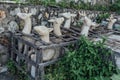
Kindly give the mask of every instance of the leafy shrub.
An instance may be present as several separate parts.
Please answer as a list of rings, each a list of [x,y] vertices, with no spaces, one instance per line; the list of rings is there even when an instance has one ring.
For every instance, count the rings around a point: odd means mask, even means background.
[[[120,74],[115,74],[110,78],[113,80],[120,80]]]
[[[77,2],[79,3],[75,3],[75,2],[71,0],[72,1],[68,1],[64,0],[58,3],[55,2],[55,0],[27,0],[26,2],[30,4],[39,5],[40,4],[46,6],[59,6],[63,8],[69,8],[76,9],[80,10],[78,9],[90,10],[105,11],[114,11],[120,14],[120,0],[118,0],[113,4],[106,5],[102,5],[98,3],[99,4],[92,5],[89,3],[85,3],[82,1]],[[20,0],[14,0],[12,1],[20,2]]]
[[[64,66],[62,66],[61,62],[58,63],[50,66],[45,69],[46,75],[45,76],[45,80],[67,80],[65,79],[64,70]]]
[[[29,80],[28,76],[22,71],[17,69],[17,68],[12,60],[9,60],[7,64],[8,70],[12,75],[15,75],[13,76],[17,79],[15,80]],[[20,67],[24,69],[25,68],[24,64]]]
[[[113,73],[116,73],[116,69],[113,64],[111,60],[110,61],[111,51],[105,48],[104,44],[104,40],[103,42],[100,42],[96,43],[96,44],[90,41],[84,37],[82,37],[77,44],[78,47],[77,48],[71,47],[69,50],[71,51],[67,52],[67,53],[63,59],[62,57],[62,60],[57,64],[57,68],[55,68],[55,73],[54,73],[53,69],[54,76],[53,74],[52,77],[56,77],[55,74],[62,74],[61,76],[58,76],[56,80],[108,80],[111,78],[109,77],[113,75]],[[59,79],[59,77],[62,77],[62,79]],[[55,80],[54,78],[53,80]]]
[[[120,13],[120,0],[117,0],[115,3],[110,6],[110,10],[118,13],[119,15]]]
[[[95,22],[100,23],[104,20],[108,18],[109,18],[110,14],[108,13],[102,13],[104,14],[99,14],[96,19],[97,21]]]
[[[17,69],[13,61],[11,60],[10,59],[7,63],[8,71],[12,73],[13,75],[16,74],[17,70]]]

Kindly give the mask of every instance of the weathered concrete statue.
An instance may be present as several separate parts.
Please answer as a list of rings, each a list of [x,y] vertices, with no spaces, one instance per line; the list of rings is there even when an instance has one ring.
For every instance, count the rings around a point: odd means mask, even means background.
[[[117,18],[116,20],[112,14],[111,15],[109,19],[107,19],[109,22],[107,28],[108,29],[112,30],[113,29],[113,25],[117,20]]]
[[[40,36],[41,40],[47,43],[50,43],[49,34],[53,29],[54,28],[48,28],[44,26],[35,26],[34,29]],[[46,49],[42,50],[43,55],[42,53],[43,57],[42,61],[43,59],[43,61],[47,61],[53,58],[54,58],[55,54],[55,50],[52,48],[53,49],[49,48],[51,49]],[[35,68],[36,67],[32,66],[31,70],[31,74],[34,78],[35,76]],[[34,55],[31,55],[31,59],[35,61],[36,61],[36,54],[32,54]]]
[[[31,22],[31,15],[33,14],[29,13],[17,13],[17,16],[23,20],[24,20],[25,24],[23,29],[22,32],[23,33],[28,35],[31,34],[32,23]],[[23,50],[22,49],[23,45],[20,41],[18,44],[19,51]],[[31,42],[30,38],[26,37],[23,37],[23,39],[25,39],[27,41]],[[27,46],[25,45],[24,44],[24,49],[23,53],[25,54],[26,50],[27,50]]]
[[[54,31],[53,29],[55,35],[60,36],[62,35],[61,30],[60,28],[62,23],[63,23],[64,19],[62,16],[61,18],[57,18],[48,20],[48,21],[53,23],[53,27]]]
[[[95,27],[100,26],[94,22],[93,23],[91,19],[87,17],[85,13],[81,14],[83,13],[78,13],[83,17],[81,19],[83,22],[81,33],[81,35],[89,36],[88,35],[89,31],[91,27]]]
[[[35,26],[34,29],[41,37],[42,41],[45,41],[46,43],[50,43],[49,37],[49,33],[54,29],[52,28],[48,28],[44,26]]]
[[[29,13],[17,13],[17,16],[23,20],[24,20],[25,24],[23,30],[21,31],[25,34],[30,34],[31,32],[31,27],[32,29],[31,22],[31,15],[33,14]]]
[[[72,14],[70,12],[66,13],[62,13],[58,15],[65,17],[66,19],[64,26],[64,28],[65,28],[69,29],[71,24],[71,18],[76,16],[76,14]]]

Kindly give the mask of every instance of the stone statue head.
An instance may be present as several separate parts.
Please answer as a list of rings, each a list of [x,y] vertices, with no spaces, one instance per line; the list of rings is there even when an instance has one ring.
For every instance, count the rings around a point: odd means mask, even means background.
[[[29,17],[33,14],[31,13],[17,13],[17,16],[22,19],[25,20],[29,18],[31,18]]]
[[[48,20],[50,22],[56,23],[57,24],[61,24],[64,20],[64,18],[62,16],[61,18],[57,18]]]
[[[49,35],[50,32],[53,31],[53,28],[48,28],[44,26],[35,26],[34,29],[37,33],[40,33],[38,34],[42,36]]]

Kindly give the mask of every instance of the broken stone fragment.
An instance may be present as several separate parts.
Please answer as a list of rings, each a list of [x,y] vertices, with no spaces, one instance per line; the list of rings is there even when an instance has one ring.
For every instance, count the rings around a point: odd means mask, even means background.
[[[38,19],[40,20],[41,19],[43,15],[41,14],[39,14]]]
[[[15,10],[10,11],[10,15],[14,16],[18,14],[16,13],[20,13],[21,11],[21,10],[18,6],[18,8],[13,9]]]
[[[8,25],[8,30],[14,33],[15,31],[19,29],[18,25],[15,21],[11,21]]]
[[[60,36],[62,35],[61,29],[60,29],[62,22],[63,24],[64,18],[62,16],[61,18],[57,18],[48,20],[49,22],[53,23],[53,27],[54,31],[53,29],[55,35]]]
[[[32,12],[32,15],[36,15],[37,11],[37,9],[35,8],[31,8],[30,11],[31,14]]]

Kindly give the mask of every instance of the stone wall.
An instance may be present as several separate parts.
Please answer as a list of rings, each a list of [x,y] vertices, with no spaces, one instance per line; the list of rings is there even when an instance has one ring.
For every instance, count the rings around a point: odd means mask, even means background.
[[[5,11],[6,18],[5,16],[5,18],[1,20],[0,25],[0,32],[4,31],[3,30],[2,28],[5,28],[5,30],[9,30],[13,32],[15,31],[13,30],[20,30],[22,29],[24,24],[22,20],[17,17],[16,14],[20,12],[27,13],[31,13],[33,14],[31,18],[32,18],[32,26],[39,25],[47,25],[47,27],[49,23],[46,21],[48,20],[52,17],[58,17],[59,13],[68,12],[74,13],[78,14],[79,11],[70,9],[64,9],[57,7],[46,7],[38,5],[36,6],[31,5],[31,6],[24,5],[14,4],[6,4],[0,3],[0,10]],[[98,14],[101,14],[105,12],[92,11],[88,11],[80,10],[80,12],[84,12],[89,15],[93,16],[93,18],[94,20],[96,16],[97,17]],[[77,17],[78,19],[78,16]]]

